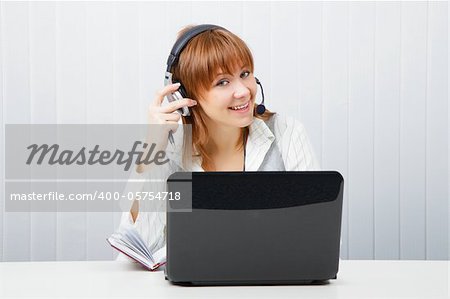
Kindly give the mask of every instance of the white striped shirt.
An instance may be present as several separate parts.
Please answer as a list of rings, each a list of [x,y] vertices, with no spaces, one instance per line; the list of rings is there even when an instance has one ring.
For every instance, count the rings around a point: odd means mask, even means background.
[[[258,171],[272,143],[276,142],[282,156],[286,172],[287,171],[319,170],[319,165],[303,125],[298,120],[288,117],[280,117],[277,113],[274,116],[274,131],[273,133],[262,119],[255,118],[249,129],[249,134],[246,146],[246,158],[245,165],[246,171]],[[166,226],[165,212],[139,212],[138,216],[134,224],[129,211],[130,207],[126,206],[121,221],[121,225],[133,225],[150,248],[155,244],[157,249],[165,245],[165,224]],[[177,169],[172,169],[168,166],[166,169],[159,167],[160,171],[156,174],[159,178],[167,177]],[[138,174],[135,170],[131,177],[133,179],[146,179],[150,178],[150,173]],[[201,165],[201,160],[197,159],[193,161],[192,171],[204,171]],[[165,182],[161,182],[158,189],[165,190]],[[125,255],[119,254],[118,259],[124,259]],[[147,190],[143,183],[143,190],[148,191],[154,191],[156,190]],[[155,184],[153,184],[151,189],[155,189]]]

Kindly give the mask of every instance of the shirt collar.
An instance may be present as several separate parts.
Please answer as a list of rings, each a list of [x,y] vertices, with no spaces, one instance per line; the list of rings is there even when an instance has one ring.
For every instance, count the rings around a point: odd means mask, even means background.
[[[246,171],[257,171],[261,165],[272,143],[276,138],[265,122],[261,119],[255,117],[252,123],[249,127],[249,135],[247,140],[246,149],[246,162],[245,160]],[[198,157],[194,157],[192,163],[192,171],[204,171],[201,165],[201,159]],[[172,149],[168,151],[176,155],[171,157],[175,159],[177,165],[181,166],[181,159],[180,150],[175,150],[171,145]],[[182,144],[182,140],[180,138],[176,138],[176,145]]]
[[[249,136],[247,141],[246,150],[246,171],[257,171],[261,165],[272,143],[275,139],[274,135],[267,125],[263,120],[258,118],[254,118],[253,122],[250,126],[249,131]]]

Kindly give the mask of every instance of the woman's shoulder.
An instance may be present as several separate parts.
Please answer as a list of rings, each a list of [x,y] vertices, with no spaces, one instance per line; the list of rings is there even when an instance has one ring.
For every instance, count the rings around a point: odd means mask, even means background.
[[[277,114],[273,116],[274,133],[284,161],[286,169],[290,171],[316,170],[320,168],[313,149],[311,145],[305,128],[301,121],[291,116],[284,116]]]
[[[291,116],[282,115],[278,113],[272,115],[270,119],[266,123],[270,126],[269,122],[272,122],[272,125],[275,136],[278,137],[295,134],[301,134],[299,135],[305,134],[305,129],[302,123],[297,119]]]

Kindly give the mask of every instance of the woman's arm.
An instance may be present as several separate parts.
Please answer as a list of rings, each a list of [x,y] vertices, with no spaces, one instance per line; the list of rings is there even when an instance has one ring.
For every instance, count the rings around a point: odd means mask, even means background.
[[[186,106],[191,107],[197,104],[195,101],[187,98],[170,103],[163,107],[161,105],[165,97],[169,94],[175,92],[181,84],[177,83],[176,84],[168,85],[156,92],[153,102],[149,105],[148,112],[148,124],[150,125],[146,140],[146,144],[155,144],[156,148],[155,151],[165,150],[167,146],[168,135],[170,130],[176,130],[181,116],[180,114],[176,112],[181,107]],[[139,215],[139,202],[134,199],[130,211],[134,223]],[[153,164],[149,165],[142,163],[137,165],[136,169],[136,173],[141,174],[150,170]],[[147,146],[143,154],[144,158],[151,147]],[[162,126],[152,126],[153,125],[164,125]]]

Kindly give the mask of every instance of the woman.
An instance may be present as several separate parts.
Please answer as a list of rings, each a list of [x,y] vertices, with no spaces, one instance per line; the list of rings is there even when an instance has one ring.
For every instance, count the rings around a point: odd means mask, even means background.
[[[276,170],[295,171],[319,169],[317,162],[303,126],[296,120],[289,118],[283,118],[255,104],[259,81],[253,76],[254,67],[252,55],[246,44],[238,37],[224,28],[212,25],[189,26],[180,32],[177,42],[172,50],[176,54],[169,56],[165,87],[158,91],[148,111],[148,123],[166,125],[172,128],[182,119],[183,124],[190,124],[192,128],[192,166],[187,169],[181,164],[172,164],[150,172],[147,166],[138,166],[132,178],[147,178],[153,176],[166,177],[175,171],[182,169],[189,171],[261,171]],[[123,214],[121,225],[134,225],[149,247],[159,248],[165,245],[165,213],[157,212],[147,212],[139,206],[139,201],[134,201],[131,211]],[[166,96],[171,97],[179,90],[182,85],[182,95],[179,100],[174,101],[163,107],[161,104]],[[190,115],[183,117],[175,111],[188,107]],[[163,132],[163,139],[167,139],[169,130]],[[157,187],[154,183],[152,188],[164,188],[164,183]],[[160,147],[165,148],[169,142],[165,141]]]

